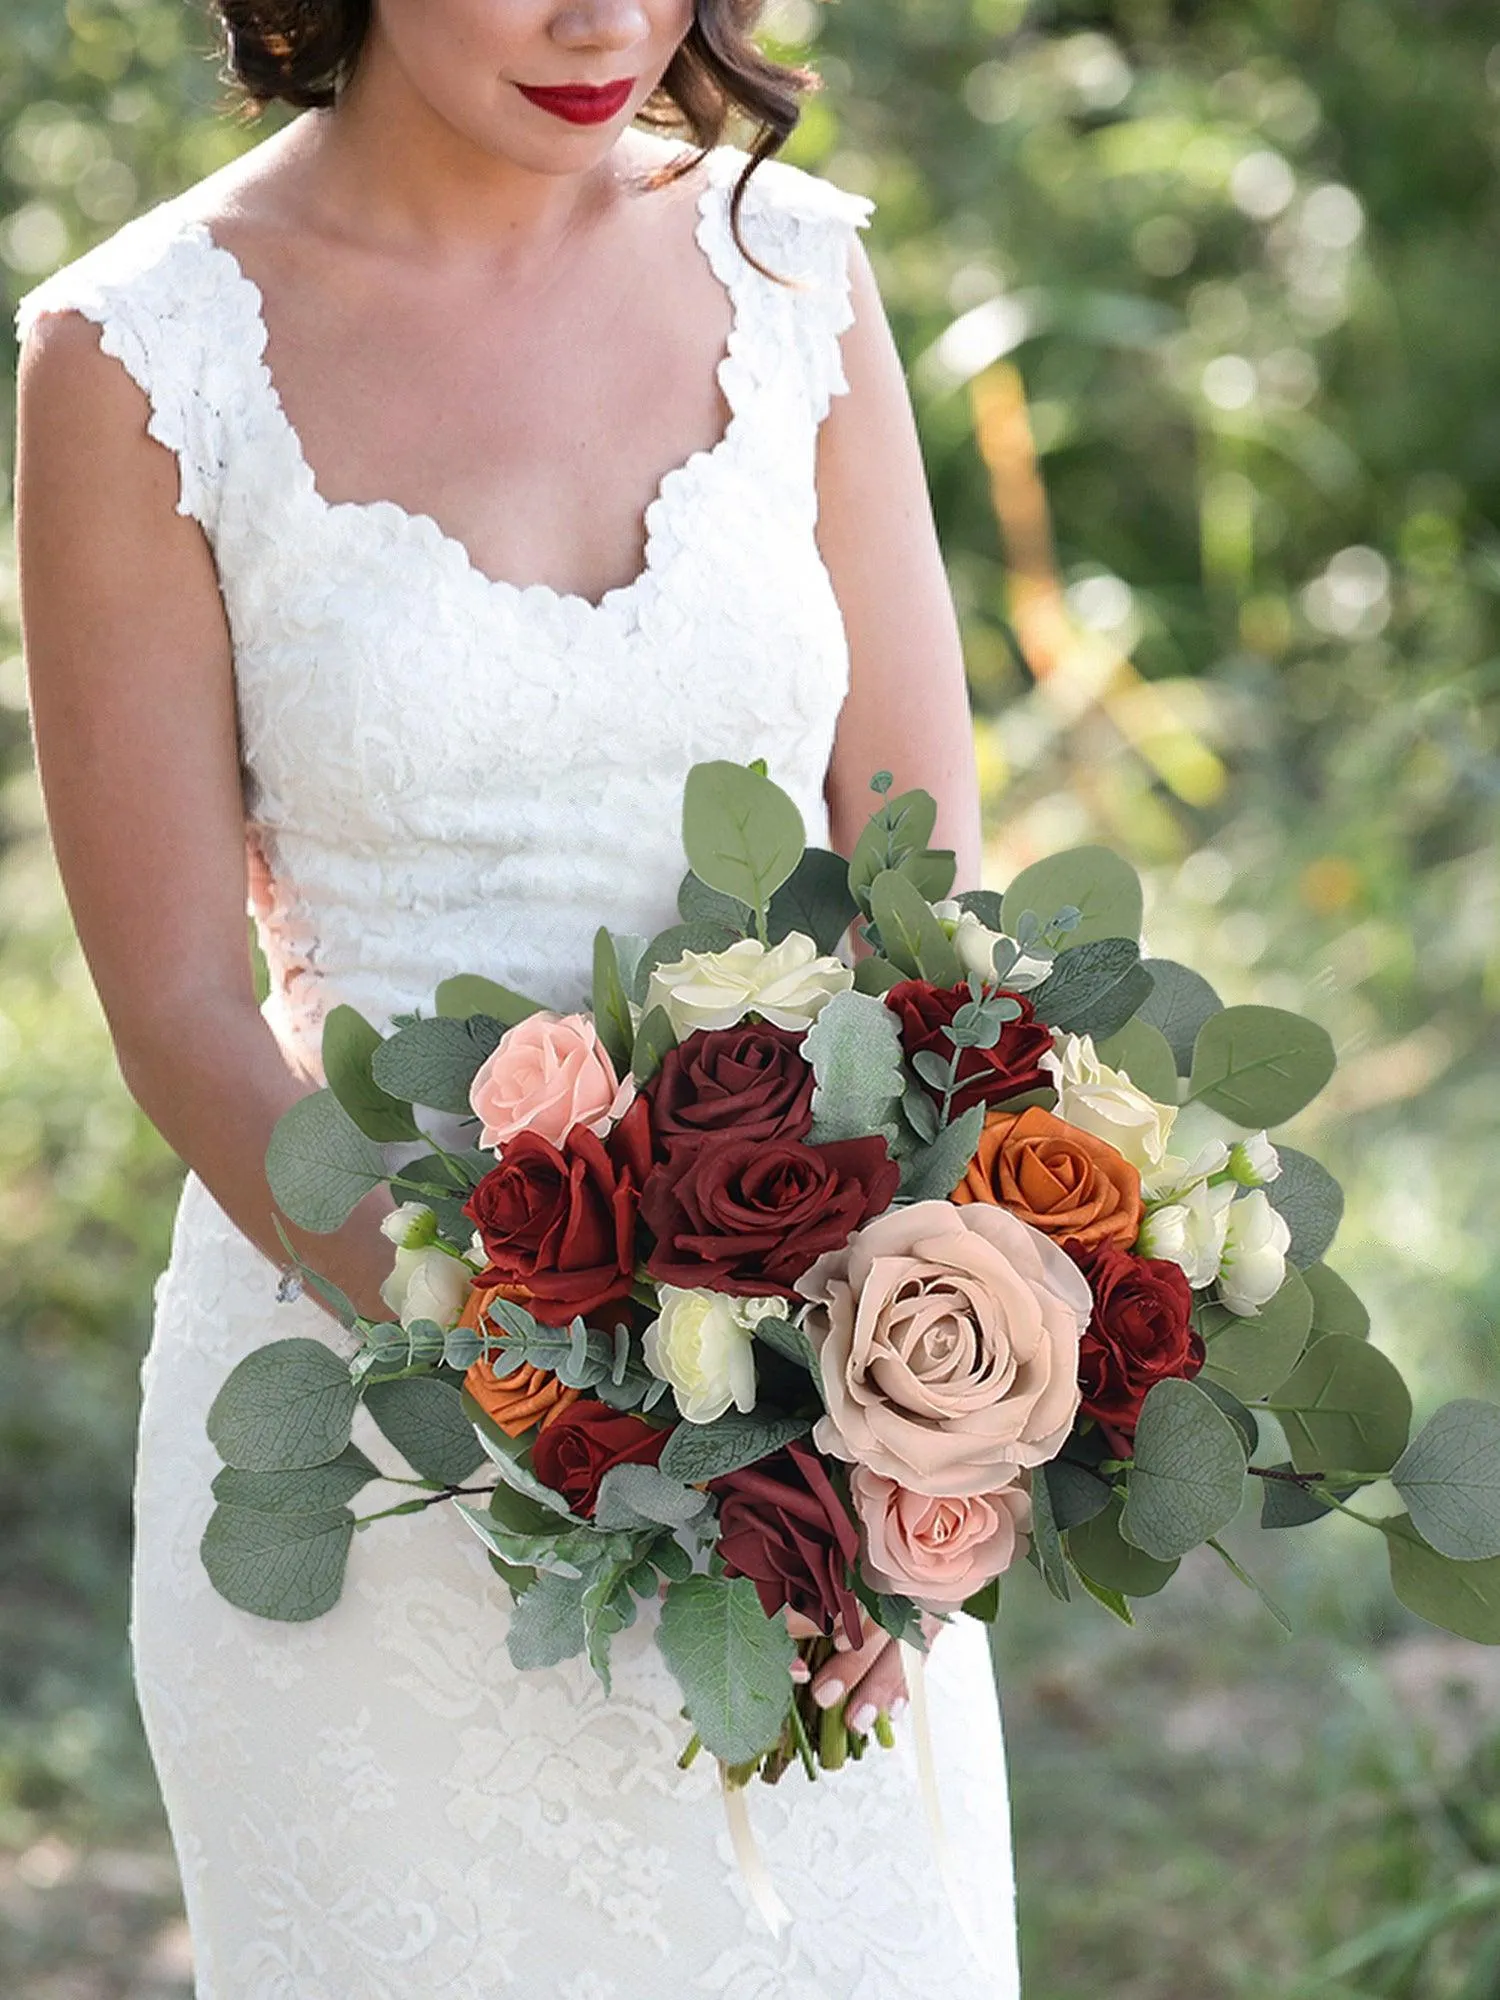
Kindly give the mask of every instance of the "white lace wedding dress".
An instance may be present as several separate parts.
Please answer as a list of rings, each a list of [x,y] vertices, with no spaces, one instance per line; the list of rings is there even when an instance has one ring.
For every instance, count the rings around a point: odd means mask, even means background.
[[[489,580],[435,523],[387,503],[325,503],[265,370],[259,293],[183,197],[153,210],[33,292],[20,312],[81,311],[150,399],[150,432],[180,460],[180,511],[200,522],[214,550],[234,643],[255,912],[274,984],[265,1012],[287,1052],[315,1076],[323,1011],[344,999],[383,1027],[455,971],[479,970],[565,1009],[584,999],[596,925],[649,935],[675,920],[681,781],[695,760],[763,758],[825,844],[823,783],[849,666],[842,618],[815,544],[815,430],[844,379],[837,336],[851,322],[847,246],[872,204],[780,161],[757,170],[743,216],[745,239],[772,268],[808,281],[790,292],[759,275],[734,246],[726,209],[744,153],[727,145],[708,156],[696,239],[733,300],[733,331],[717,374],[733,416],[720,443],[668,473],[645,517],[650,537],[641,574],[600,601]],[[798,1771],[748,1794],[753,1824],[791,1921],[776,1938],[755,1911],[733,1857],[711,1759],[679,1772],[680,1695],[652,1645],[652,1614],[618,1640],[612,1700],[582,1662],[518,1674],[504,1647],[509,1601],[477,1540],[449,1508],[382,1522],[354,1540],[343,1599],[316,1622],[280,1625],[234,1610],[211,1589],[197,1553],[217,1464],[203,1416],[230,1366],[259,1343],[299,1334],[348,1348],[344,1333],[307,1299],[278,1304],[276,1272],[188,1173],[144,1367],[131,1628],[139,1699],[181,1866],[201,2000],[866,2000],[1017,2000],[1014,1888],[1003,1743],[983,1628],[964,1618],[936,1644],[928,1678],[942,1807],[980,1954],[964,1941],[934,1865],[907,1719],[895,1747],[812,1785]],[[408,1469],[362,1415],[355,1438],[386,1472]],[[380,1481],[356,1505],[368,1512],[405,1495]]]

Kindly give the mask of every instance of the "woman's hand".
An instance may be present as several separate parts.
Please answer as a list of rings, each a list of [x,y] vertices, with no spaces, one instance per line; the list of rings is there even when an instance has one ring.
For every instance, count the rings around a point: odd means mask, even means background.
[[[835,1654],[811,1676],[813,1697],[820,1707],[829,1708],[846,1699],[849,1726],[860,1735],[868,1733],[881,1709],[897,1717],[907,1705],[908,1697],[900,1650],[892,1636],[861,1611],[861,1631],[855,1644],[839,1629],[834,1636]],[[784,1615],[793,1638],[816,1638],[819,1628],[790,1609]],[[925,1612],[920,1615],[923,1633],[930,1646],[946,1622]],[[792,1665],[792,1677],[799,1682],[808,1680],[808,1667],[799,1657]]]

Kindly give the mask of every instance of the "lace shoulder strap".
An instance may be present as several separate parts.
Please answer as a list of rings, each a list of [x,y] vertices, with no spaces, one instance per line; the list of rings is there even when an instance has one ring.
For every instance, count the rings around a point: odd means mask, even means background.
[[[205,228],[185,215],[176,201],[159,204],[23,296],[16,311],[17,339],[23,343],[39,316],[75,310],[100,328],[101,350],[119,361],[149,401],[148,433],[176,455],[181,478],[177,512],[197,519],[211,534],[216,525],[224,462],[225,411],[233,353],[233,299],[225,297],[225,273]]]
[[[749,181],[741,211],[741,234],[757,258],[780,276],[795,281],[789,288],[762,277],[735,246],[728,222],[729,195],[749,157],[743,149],[721,145],[710,156],[712,174],[723,193],[709,250],[717,272],[741,300],[741,312],[773,343],[794,355],[815,425],[826,415],[832,396],[848,392],[839,339],[853,321],[849,250],[856,231],[867,226],[876,203],[788,162],[771,158],[757,166]]]

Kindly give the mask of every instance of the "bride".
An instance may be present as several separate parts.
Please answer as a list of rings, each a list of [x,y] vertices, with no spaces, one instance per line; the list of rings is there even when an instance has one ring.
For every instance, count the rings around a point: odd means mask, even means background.
[[[203,1415],[231,1365],[272,1338],[346,1336],[310,1297],[287,1299],[263,1162],[273,1124],[319,1077],[320,1021],[343,1000],[383,1027],[461,969],[578,1005],[597,925],[652,935],[674,919],[681,781],[700,759],[764,757],[819,842],[847,849],[870,809],[873,771],[934,792],[961,883],[979,880],[978,806],[961,656],[904,379],[859,232],[872,203],[773,157],[814,78],[771,62],[751,42],[757,0],[221,0],[234,73],[252,96],[304,112],[241,160],[136,220],[23,302],[18,494],[24,632],[37,751],[56,856],[129,1090],[189,1166],[142,1374],[131,1633],[138,1696],[180,1863],[203,2000],[658,2000],[1017,2000],[1014,1892],[1003,1747],[983,1628],[961,1617],[935,1642],[929,1679],[951,1901],[908,1741],[812,1787],[796,1773],[750,1798],[764,1859],[792,1917],[775,1933],[758,1918],[704,1763],[679,1771],[680,1699],[642,1623],[618,1640],[612,1700],[581,1661],[520,1675],[504,1648],[507,1605],[478,1542],[433,1508],[358,1539],[337,1608],[303,1626],[260,1621],[215,1594],[197,1553],[216,1465]],[[381,1190],[336,1234],[297,1247],[376,1319],[391,1257]],[[821,1694],[867,1712],[903,1702],[897,1649],[872,1630],[822,1669]],[[244,934],[247,893],[272,983],[258,1006]],[[365,1419],[355,1438],[387,1474],[406,1468]],[[750,152],[723,141],[732,113],[756,130]]]

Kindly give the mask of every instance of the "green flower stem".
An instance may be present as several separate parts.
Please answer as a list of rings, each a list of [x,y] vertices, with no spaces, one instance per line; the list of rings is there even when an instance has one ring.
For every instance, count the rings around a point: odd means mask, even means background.
[[[677,1761],[679,1768],[685,1770],[690,1768],[703,1747],[701,1737],[695,1733],[688,1742]]]
[[[893,1725],[888,1710],[882,1709],[877,1712],[874,1727],[874,1733],[882,1748],[889,1750],[894,1747],[895,1741]]]
[[[839,1703],[821,1711],[820,1722],[819,1751],[820,1761],[825,1769],[834,1770],[841,1768],[846,1761],[849,1745],[849,1734],[843,1703]]]
[[[793,1699],[790,1711],[790,1723],[797,1752],[808,1778],[815,1781],[817,1776],[817,1762],[813,1746],[802,1713],[799,1695]]]
[[[1390,1476],[1388,1472],[1325,1470],[1299,1472],[1270,1467],[1252,1466],[1246,1468],[1250,1473],[1265,1479],[1307,1487],[1316,1482],[1336,1483],[1345,1485],[1378,1483]],[[1257,1407],[1276,1407],[1268,1404]]]
[[[401,1503],[390,1508],[355,1517],[355,1528],[362,1528],[382,1518],[419,1512],[430,1506],[460,1495],[489,1496],[496,1490],[494,1485],[480,1487],[446,1486],[421,1498]],[[416,1483],[403,1480],[395,1483]]]
[[[1354,1519],[1385,1533],[1385,1524],[1377,1518],[1368,1516],[1349,1506],[1341,1500],[1329,1489],[1309,1488],[1312,1496]]]

